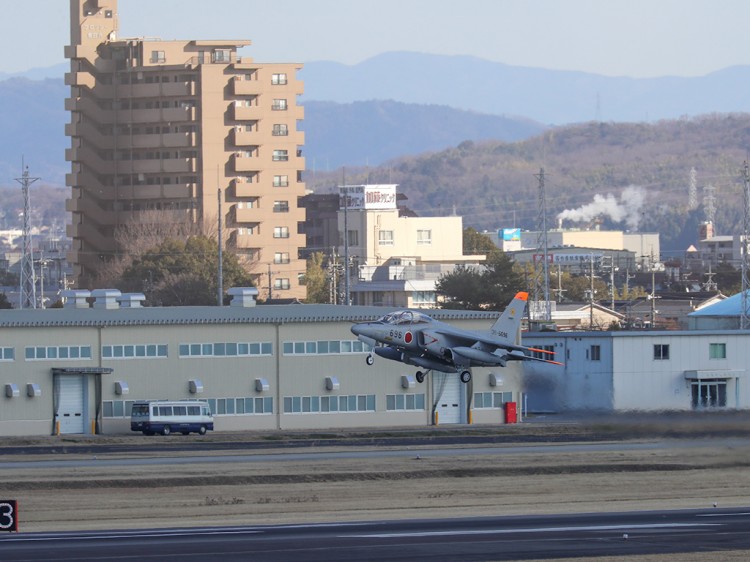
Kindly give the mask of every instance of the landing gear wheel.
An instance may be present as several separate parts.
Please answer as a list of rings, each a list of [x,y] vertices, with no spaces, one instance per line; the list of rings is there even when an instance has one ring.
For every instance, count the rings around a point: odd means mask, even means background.
[[[370,354],[369,353],[366,357],[366,363],[368,366],[372,366],[374,362],[374,359],[372,355]]]
[[[472,377],[471,372],[467,370],[460,372],[460,379],[462,383],[469,383]]]
[[[421,371],[417,371],[416,374],[416,379],[419,384],[423,383],[425,378],[425,373],[424,373]]]

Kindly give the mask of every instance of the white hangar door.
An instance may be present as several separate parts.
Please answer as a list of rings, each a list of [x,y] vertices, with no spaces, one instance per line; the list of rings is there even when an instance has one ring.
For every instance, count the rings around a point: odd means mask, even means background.
[[[433,393],[437,398],[436,411],[438,415],[438,424],[456,424],[463,423],[463,397],[465,384],[461,383],[457,374],[449,373],[440,373],[437,377],[433,370]]]
[[[74,374],[72,375],[59,376],[59,384],[60,394],[59,399],[58,418],[61,434],[73,434],[84,433],[84,374]]]

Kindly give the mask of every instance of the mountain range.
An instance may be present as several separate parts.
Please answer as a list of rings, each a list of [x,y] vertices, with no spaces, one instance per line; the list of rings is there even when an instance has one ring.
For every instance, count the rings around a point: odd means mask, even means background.
[[[387,53],[352,66],[326,62],[310,62],[303,68],[305,116],[307,183],[314,188],[335,183],[339,166],[352,167],[352,177],[402,184],[416,208],[426,214],[451,212],[456,207],[472,226],[494,228],[503,211],[503,225],[511,222],[506,213],[517,214],[530,227],[534,211],[516,208],[521,189],[524,205],[534,207],[533,174],[545,165],[564,194],[556,194],[555,212],[582,204],[597,193],[613,189],[618,195],[631,184],[685,194],[689,168],[695,166],[704,178],[720,177],[719,183],[730,184],[749,142],[750,122],[742,114],[750,111],[750,67],[733,67],[701,77],[638,79],[508,66],[471,57],[427,55],[414,53]],[[69,89],[62,81],[65,64],[33,71],[30,77],[16,76],[0,81],[0,185],[17,186],[12,179],[21,176],[21,157],[43,184],[63,185],[66,171],[64,124],[70,119],[63,105]],[[736,218],[726,216],[727,227]]]

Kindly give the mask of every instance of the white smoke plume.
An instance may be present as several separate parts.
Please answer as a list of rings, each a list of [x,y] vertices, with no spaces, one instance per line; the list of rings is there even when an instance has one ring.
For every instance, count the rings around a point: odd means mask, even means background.
[[[590,222],[599,217],[607,217],[616,222],[624,222],[630,230],[636,230],[638,226],[642,208],[646,199],[646,191],[643,187],[631,185],[623,190],[619,199],[612,194],[603,195],[596,194],[592,202],[575,209],[564,210],[557,215],[558,221],[567,220],[574,222]]]

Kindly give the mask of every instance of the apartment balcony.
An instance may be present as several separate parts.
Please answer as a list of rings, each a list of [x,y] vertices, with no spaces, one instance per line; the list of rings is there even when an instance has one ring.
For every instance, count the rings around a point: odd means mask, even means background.
[[[236,103],[232,105],[232,118],[237,121],[255,121],[260,119],[262,111],[259,106],[249,106],[237,105]]]
[[[263,89],[261,83],[257,80],[246,80],[241,77],[236,77],[231,81],[232,85],[232,94],[238,96],[259,95]]]
[[[234,171],[239,173],[254,172],[258,171],[261,165],[257,157],[243,155],[245,153],[240,152],[233,155],[234,167]]]
[[[130,192],[134,199],[190,199],[194,198],[195,188],[195,184],[189,183],[180,183],[178,184],[152,185],[137,185],[130,187]]]
[[[118,148],[184,148],[196,146],[196,133],[165,133],[165,134],[124,135],[120,135],[117,140]]]
[[[240,198],[257,196],[260,184],[256,182],[248,182],[235,179],[233,182],[233,192],[234,196]]]
[[[89,72],[69,72],[64,74],[64,84],[70,86],[75,86],[92,88],[96,85],[96,81],[93,75]]]
[[[127,168],[130,173],[183,173],[194,172],[196,168],[195,158],[171,158],[169,159],[147,159],[124,161],[121,162],[121,168]]]
[[[147,123],[151,124],[160,123],[190,122],[196,120],[196,112],[194,107],[178,107],[180,108],[126,109],[122,109],[117,112],[118,123]]]
[[[178,96],[195,96],[195,83],[191,81],[184,81],[182,82],[166,82],[144,83],[119,85],[117,89],[119,96],[125,96],[131,98],[138,98],[142,97],[147,98]]]
[[[234,221],[239,224],[256,223],[260,222],[261,218],[267,215],[267,212],[262,212],[258,207],[250,208],[239,208],[237,204],[233,207]]]
[[[229,235],[228,241],[228,245],[236,248],[240,248],[244,249],[249,248],[257,248],[259,244],[258,236],[254,234],[239,234],[237,230],[233,230]]]
[[[234,146],[241,147],[251,146],[255,146],[259,144],[259,139],[257,131],[248,131],[241,128],[236,128],[236,126],[233,130],[233,138]]]

